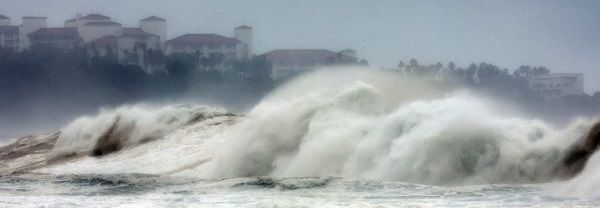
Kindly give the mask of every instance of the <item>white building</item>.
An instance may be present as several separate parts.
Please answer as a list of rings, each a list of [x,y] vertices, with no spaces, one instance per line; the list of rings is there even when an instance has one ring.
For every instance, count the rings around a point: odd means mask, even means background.
[[[89,22],[79,28],[78,30],[84,42],[87,43],[96,39],[107,36],[119,36],[123,33],[123,29],[121,24],[116,22],[110,21],[103,22]]]
[[[31,45],[43,45],[61,49],[67,49],[76,47],[81,44],[81,39],[78,32],[76,28],[67,28],[62,27],[58,28],[41,28],[34,32],[27,35]]]
[[[584,75],[580,73],[557,73],[555,74],[539,75],[529,79],[529,87],[536,93],[541,96],[545,98],[558,98],[569,95],[580,95],[584,94]]]
[[[5,16],[1,15],[0,16],[0,47],[6,48],[10,48],[16,51],[18,51],[20,47],[19,48],[20,43],[19,36],[19,30],[18,26],[12,26],[10,20],[11,19]]]
[[[237,49],[236,56],[237,59],[248,59],[252,58],[253,54],[253,37],[252,28],[248,26],[244,25],[238,27],[234,29],[234,38],[241,42],[237,45]]]
[[[186,34],[170,40],[166,42],[166,47],[167,53],[192,53],[199,52],[204,56],[208,56],[211,54],[223,54],[228,59],[247,59],[253,57],[253,45],[252,28],[248,26],[241,26],[234,29],[234,38],[213,34]]]
[[[158,36],[160,42],[165,42],[167,39],[167,23],[166,19],[154,16],[151,16],[140,20],[139,25],[142,31],[146,32],[147,33],[153,34]]]
[[[10,18],[6,16],[2,15],[0,15],[0,26],[9,26],[11,25]]]
[[[335,52],[323,49],[277,49],[264,54],[265,58],[272,64],[272,79],[277,80],[287,78],[299,74],[314,70],[320,67],[331,64],[351,63],[355,63],[356,59],[354,56],[355,52],[352,50],[345,50],[341,52]]]
[[[160,40],[159,36],[145,32],[140,28],[123,28],[122,32],[119,36],[113,35],[105,36],[94,40],[86,44],[86,45],[93,54],[103,56],[107,54],[109,49],[116,54],[121,62],[136,64],[142,64],[141,62],[144,56],[145,50],[150,49],[160,49]]]
[[[23,50],[30,47],[31,45],[30,41],[28,37],[28,34],[32,33],[40,29],[41,28],[46,28],[47,26],[47,18],[45,17],[40,17],[28,16],[22,18],[22,24],[19,29],[20,48]]]
[[[141,49],[156,49],[160,48],[160,36],[150,33],[144,31],[140,28],[123,28],[123,32],[119,37],[119,48],[122,50],[132,50],[136,47],[139,47]]]

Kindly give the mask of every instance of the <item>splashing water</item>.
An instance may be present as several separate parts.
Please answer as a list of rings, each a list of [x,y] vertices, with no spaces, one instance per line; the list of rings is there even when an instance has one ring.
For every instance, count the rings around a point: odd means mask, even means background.
[[[451,192],[447,187],[462,187],[459,192],[474,189],[476,195],[490,191],[503,196],[482,201],[492,201],[510,195],[507,201],[495,201],[496,205],[516,200],[518,205],[528,205],[533,198],[556,194],[563,196],[597,196],[595,189],[600,182],[595,176],[600,172],[600,157],[596,154],[592,155],[581,174],[570,180],[562,181],[558,174],[568,148],[582,139],[597,119],[581,118],[564,127],[559,128],[540,120],[527,118],[489,98],[484,98],[464,90],[443,88],[424,80],[407,79],[393,75],[365,70],[330,69],[297,79],[276,90],[244,116],[233,116],[220,109],[192,105],[157,108],[130,106],[100,112],[96,117],[83,117],[63,128],[53,148],[47,155],[53,159],[79,155],[74,159],[49,164],[30,172],[61,176],[73,174],[98,175],[147,174],[173,177],[177,186],[184,184],[178,178],[191,180],[189,187],[202,186],[201,190],[215,190],[205,187],[218,181],[217,189],[250,191],[253,195],[263,193],[252,191],[255,184],[267,184],[266,188],[283,187],[278,181],[315,178],[323,198],[331,187],[346,187],[342,192],[354,196],[353,188],[359,183],[379,183],[397,187],[385,191],[370,187],[373,197],[388,197],[408,188],[417,195],[426,193],[440,197]],[[124,148],[100,157],[89,156],[107,133],[118,140]],[[550,204],[573,203],[569,198],[549,198]],[[240,185],[223,185],[238,180],[251,180]],[[597,204],[597,198],[593,198],[580,203],[587,205]],[[256,182],[253,177],[267,177]],[[514,184],[500,186],[488,184]],[[460,195],[458,201],[468,197]],[[445,205],[449,201],[437,201]],[[515,197],[520,194],[525,198]]]

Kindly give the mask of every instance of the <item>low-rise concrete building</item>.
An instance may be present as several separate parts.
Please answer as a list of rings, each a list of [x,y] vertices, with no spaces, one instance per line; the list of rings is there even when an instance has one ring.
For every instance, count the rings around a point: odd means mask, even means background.
[[[584,95],[584,75],[581,73],[556,73],[554,74],[540,75],[529,78],[529,85],[532,90],[539,95],[545,98],[559,98],[564,96],[573,95]]]

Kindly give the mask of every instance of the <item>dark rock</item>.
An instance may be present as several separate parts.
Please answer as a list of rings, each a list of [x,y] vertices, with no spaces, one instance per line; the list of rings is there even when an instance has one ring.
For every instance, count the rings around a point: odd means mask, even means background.
[[[570,178],[575,176],[581,172],[585,166],[586,162],[597,149],[600,144],[600,121],[592,127],[585,138],[573,145],[568,149],[562,162],[560,167],[558,168],[559,176],[565,178]]]

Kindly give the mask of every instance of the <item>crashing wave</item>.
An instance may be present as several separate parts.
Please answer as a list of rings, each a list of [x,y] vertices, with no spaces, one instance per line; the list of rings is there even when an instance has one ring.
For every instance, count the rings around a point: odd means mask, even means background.
[[[388,180],[441,185],[466,184],[540,182],[551,181],[558,177],[566,157],[567,148],[585,136],[592,125],[594,120],[581,119],[562,129],[537,120],[528,119],[506,113],[489,101],[466,92],[452,92],[426,99],[407,96],[414,91],[424,93],[431,89],[426,85],[414,85],[391,93],[375,78],[369,82],[357,81],[331,87],[322,87],[318,90],[303,92],[292,85],[313,86],[313,81],[300,81],[291,85],[296,96],[291,96],[283,89],[279,93],[286,96],[272,96],[258,105],[247,116],[246,120],[232,127],[224,144],[220,148],[215,158],[186,174],[196,174],[201,177],[216,178],[267,176],[283,178],[336,176],[359,179]],[[388,97],[401,97],[392,100]]]
[[[127,106],[112,110],[104,110],[95,117],[84,117],[76,120],[61,130],[49,158],[60,158],[71,155],[80,155],[77,160],[47,166],[35,170],[42,173],[63,174],[161,174],[208,179],[251,177],[265,177],[270,179],[257,184],[274,184],[279,178],[314,178],[340,177],[346,179],[364,179],[440,185],[453,185],[499,183],[526,183],[547,182],[571,177],[582,171],[574,180],[594,174],[600,170],[598,155],[594,153],[599,140],[597,136],[586,138],[596,119],[580,119],[561,129],[540,120],[525,118],[490,99],[459,90],[448,90],[417,80],[409,80],[389,74],[381,74],[368,71],[346,71],[332,70],[301,78],[278,89],[270,95],[243,117],[232,116],[223,110],[191,105],[157,108],[138,106]],[[104,155],[95,158],[90,155]]]
[[[170,106],[159,108],[144,107],[139,105],[134,106],[126,106],[118,108],[114,110],[102,110],[96,117],[84,117],[77,119],[62,129],[57,141],[50,155],[54,158],[63,156],[87,154],[98,156],[108,154],[121,149],[134,146],[160,138],[169,132],[182,127],[205,119],[228,114],[223,109],[215,109],[204,106],[184,105],[174,107]]]

